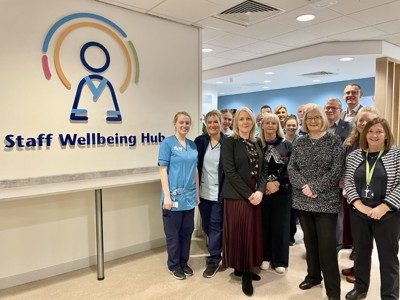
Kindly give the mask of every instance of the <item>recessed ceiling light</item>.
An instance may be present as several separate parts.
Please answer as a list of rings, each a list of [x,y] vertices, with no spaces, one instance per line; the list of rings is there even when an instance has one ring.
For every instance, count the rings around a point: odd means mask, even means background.
[[[261,88],[265,89],[269,89],[269,87],[268,86],[264,86]]]
[[[322,80],[318,79],[314,79],[313,82],[320,82]]]
[[[273,72],[266,72],[265,75],[273,75],[275,73]]]
[[[208,53],[213,51],[213,49],[209,48],[203,48],[202,51],[204,53]]]
[[[304,22],[313,20],[315,17],[315,15],[309,14],[304,14],[306,15],[301,15],[296,18],[297,21]]]
[[[354,59],[351,57],[344,57],[339,59],[341,61],[350,61]]]
[[[264,83],[271,83],[273,81],[269,80],[265,80]]]
[[[225,82],[221,81],[217,81],[216,84],[223,84]]]

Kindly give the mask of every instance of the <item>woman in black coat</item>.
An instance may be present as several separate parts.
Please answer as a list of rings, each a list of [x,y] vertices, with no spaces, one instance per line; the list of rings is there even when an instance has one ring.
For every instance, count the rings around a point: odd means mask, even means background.
[[[265,190],[267,170],[267,165],[264,160],[261,142],[254,137],[256,120],[250,109],[243,107],[236,112],[233,125],[233,135],[225,140],[222,149],[222,158],[225,177],[223,189],[224,199],[223,257],[223,267],[230,267],[235,269],[235,275],[242,276],[242,291],[250,297],[253,293],[252,280],[260,280],[259,276],[253,273],[253,268],[261,265],[263,259],[262,246],[262,231],[261,208],[260,204]]]

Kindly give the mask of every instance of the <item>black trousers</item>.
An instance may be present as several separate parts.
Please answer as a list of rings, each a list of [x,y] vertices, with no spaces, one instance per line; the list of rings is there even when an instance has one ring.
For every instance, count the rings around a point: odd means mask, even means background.
[[[340,298],[340,278],[337,255],[336,248],[336,232],[337,214],[310,212],[298,210],[298,214],[300,222],[304,235],[304,241],[306,249],[307,273],[305,280],[314,283],[318,283],[322,281],[321,271],[323,276],[328,297],[335,297]]]
[[[264,195],[261,205],[262,209],[263,239],[263,261],[270,261],[273,268],[280,267],[288,268],[289,256],[289,246],[290,224],[291,202],[291,188],[282,188],[272,195]]]
[[[385,217],[380,220],[375,220],[359,215],[362,213],[350,209],[350,216],[351,228],[353,239],[353,244],[357,250],[357,254],[355,260],[354,271],[356,279],[355,288],[362,293],[368,291],[370,283],[371,260],[371,256],[373,248],[373,240],[375,240],[380,265],[381,293],[381,299],[399,299],[399,258],[398,258],[400,234],[400,213]]]

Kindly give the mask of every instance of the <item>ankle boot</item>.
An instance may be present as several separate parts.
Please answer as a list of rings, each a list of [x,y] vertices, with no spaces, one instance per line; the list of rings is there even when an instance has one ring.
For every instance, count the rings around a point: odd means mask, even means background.
[[[250,272],[243,272],[242,283],[242,290],[244,294],[248,296],[252,296],[253,294],[252,276],[252,273]]]

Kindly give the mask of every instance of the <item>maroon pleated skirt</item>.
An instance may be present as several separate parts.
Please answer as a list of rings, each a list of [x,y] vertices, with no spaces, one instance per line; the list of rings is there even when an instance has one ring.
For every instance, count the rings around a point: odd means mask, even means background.
[[[254,267],[260,266],[263,260],[262,231],[262,218],[261,205],[254,206],[246,199],[229,199],[225,198],[224,207],[223,242],[223,252],[222,263],[224,268],[233,268],[240,271],[252,271]]]

